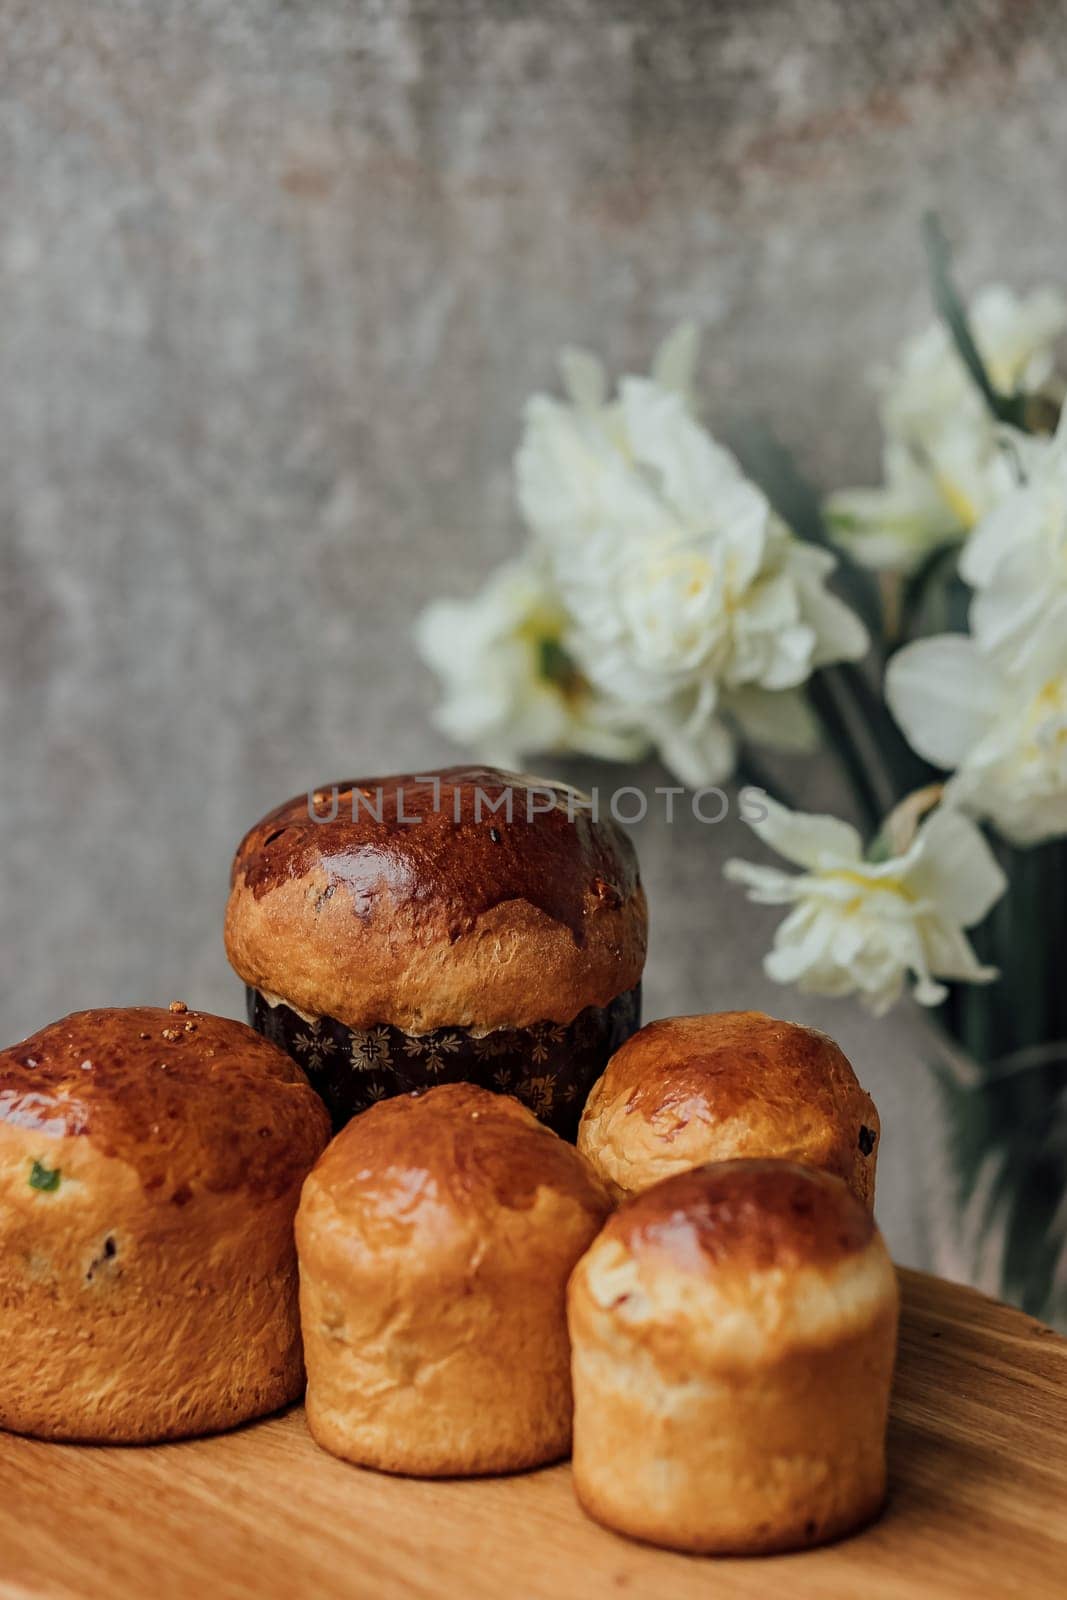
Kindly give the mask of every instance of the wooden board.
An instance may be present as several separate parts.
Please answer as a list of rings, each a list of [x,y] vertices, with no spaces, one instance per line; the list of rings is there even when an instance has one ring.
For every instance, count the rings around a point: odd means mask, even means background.
[[[454,1600],[679,1597],[785,1596],[797,1600],[1002,1596],[1067,1596],[1067,1341],[1017,1312],[942,1281],[904,1272],[905,1307],[890,1440],[892,1489],[886,1514],[873,1527],[832,1547],[793,1556],[743,1560],[681,1557],[634,1544],[595,1527],[577,1510],[566,1465],[501,1480],[428,1482],[390,1478],[341,1464],[312,1445],[299,1409],[225,1436],[148,1449],[55,1446],[0,1434],[0,1595],[91,1600],[391,1600],[398,1596]]]

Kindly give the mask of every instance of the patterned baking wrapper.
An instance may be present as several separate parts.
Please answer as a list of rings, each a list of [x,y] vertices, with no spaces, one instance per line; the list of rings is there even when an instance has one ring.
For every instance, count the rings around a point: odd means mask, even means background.
[[[640,1025],[641,993],[640,984],[603,1007],[586,1007],[570,1024],[538,1023],[524,1029],[504,1029],[478,1034],[457,1027],[411,1036],[388,1024],[357,1031],[330,1017],[308,1018],[248,987],[248,1018],[255,1029],[290,1053],[302,1066],[330,1112],[335,1130],[377,1101],[401,1093],[421,1092],[443,1082],[466,1081],[516,1096],[556,1132],[573,1141],[587,1095],[614,1052]]]

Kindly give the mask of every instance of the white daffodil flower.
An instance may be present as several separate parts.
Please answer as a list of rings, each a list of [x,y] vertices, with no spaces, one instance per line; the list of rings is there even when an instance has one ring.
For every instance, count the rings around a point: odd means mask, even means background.
[[[643,754],[649,742],[613,708],[607,706],[583,679],[562,644],[567,620],[541,561],[529,558],[506,564],[493,573],[480,593],[468,601],[440,600],[429,605],[417,620],[415,634],[420,655],[441,679],[444,696],[434,715],[437,725],[456,742],[476,750],[482,758],[507,768],[519,767],[525,754],[555,750],[581,751],[608,759],[630,760]]]
[[[1010,671],[982,650],[974,639],[960,635],[945,635],[908,644],[891,659],[886,676],[886,700],[912,747],[926,759],[953,774],[945,795],[973,815],[989,819],[1009,841],[1024,846],[1067,833],[1067,637],[1048,639],[1046,649],[1030,657],[1024,671]]]
[[[1036,392],[1054,373],[1054,345],[1067,327],[1067,303],[1059,292],[1047,286],[1022,297],[1004,285],[990,285],[975,294],[966,311],[975,343],[994,388],[1004,395]],[[988,411],[956,349],[951,333],[939,320],[905,343],[897,364],[875,379],[882,395],[881,415],[887,434],[920,440],[965,411],[988,418]]]
[[[585,398],[569,405],[540,395],[531,400],[517,466],[520,506],[546,557],[571,622],[565,642],[587,679],[611,702],[627,706],[686,784],[715,783],[733,767],[732,739],[723,718],[766,731],[787,726],[793,743],[812,732],[797,691],[821,664],[861,657],[869,645],[865,629],[853,613],[825,588],[834,557],[795,538],[735,461],[694,419],[678,389],[635,377],[622,380],[617,400],[609,406],[587,370],[578,381],[572,364],[569,388]],[[789,698],[778,714],[769,702],[779,693]]]
[[[1021,481],[978,525],[960,555],[960,573],[977,590],[970,611],[970,629],[981,648],[1016,672],[1029,673],[1033,664],[1067,638],[1067,409],[1052,440],[1020,438],[1017,443]]]
[[[913,571],[936,546],[961,540],[1013,488],[1016,479],[1000,431],[958,354],[948,330],[939,321],[906,343],[896,365],[875,379],[881,393],[880,414],[885,439],[883,487],[841,490],[827,500],[827,516],[838,538],[863,564],[887,570]],[[1053,373],[1055,343],[1067,326],[1067,301],[1049,288],[1021,298],[1003,286],[990,286],[973,298],[968,315],[976,343],[994,387],[1004,394],[1037,392]]]
[[[700,343],[700,331],[695,321],[687,320],[675,327],[661,342],[653,357],[650,376],[661,387],[675,392],[690,411],[694,410],[694,381]],[[573,406],[580,411],[607,413],[611,408],[607,371],[597,355],[579,347],[567,346],[559,354],[559,365],[565,393]]]
[[[946,998],[942,978],[984,984],[998,975],[978,960],[964,930],[981,921],[1006,888],[1006,880],[977,827],[960,813],[941,807],[921,826],[904,853],[875,863],[864,858],[860,836],[850,825],[830,816],[795,813],[766,798],[766,819],[751,824],[760,838],[802,871],[796,873],[738,860],[726,862],[725,877],[746,886],[753,902],[794,907],[778,928],[764,967],[774,981],[794,984],[803,992],[831,996],[857,994],[875,1015],[882,1015],[898,1000],[910,976],[916,1001],[931,1007]]]
[[[887,441],[883,451],[883,487],[843,489],[828,496],[824,509],[832,534],[860,564],[876,570],[907,573],[916,569],[933,549],[961,538],[963,529],[959,516],[948,505],[933,480],[928,465],[918,461],[908,446],[896,441]]]

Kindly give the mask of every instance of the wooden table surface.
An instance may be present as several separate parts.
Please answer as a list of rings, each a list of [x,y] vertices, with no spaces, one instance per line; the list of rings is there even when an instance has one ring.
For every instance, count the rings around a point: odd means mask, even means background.
[[[904,1311],[891,1426],[891,1498],[879,1523],[838,1545],[797,1555],[745,1560],[681,1557],[632,1543],[588,1523],[573,1501],[567,1465],[501,1479],[432,1482],[391,1478],[341,1464],[312,1445],[299,1408],[224,1436],[158,1447],[109,1448],[58,1446],[0,1434],[0,1595],[90,1600],[392,1600],[399,1596],[454,1600],[542,1600],[744,1596],[823,1600],[889,1597],[1067,1596],[1067,1341],[1019,1313],[956,1286],[904,1271]]]

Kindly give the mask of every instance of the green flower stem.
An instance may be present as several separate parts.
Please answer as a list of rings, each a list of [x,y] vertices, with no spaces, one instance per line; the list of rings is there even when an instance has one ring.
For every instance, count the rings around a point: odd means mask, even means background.
[[[1020,394],[1003,395],[993,385],[977,346],[962,299],[955,286],[951,271],[951,252],[939,220],[934,213],[924,215],[922,227],[932,293],[936,308],[950,333],[962,360],[994,419],[1026,431],[1029,425],[1026,397]]]
[[[840,693],[835,693],[830,670],[815,673],[808,685],[809,698],[843,774],[851,790],[860,815],[865,836],[870,840],[878,832],[883,814],[887,809],[853,737],[853,730],[843,710]]]
[[[830,669],[842,695],[847,703],[854,703],[853,723],[865,743],[868,762],[877,776],[883,813],[887,813],[908,794],[937,780],[941,776],[911,749],[888,708],[880,689],[876,689],[862,666],[847,664]]]
[[[1000,842],[996,850],[1009,884],[1008,891],[972,936],[981,959],[999,968],[1000,980],[989,986],[957,986],[945,1013],[945,1022],[969,1052],[989,1069],[989,1080],[1005,1080],[999,1108],[1016,1126],[1043,1113],[1050,1091],[1049,1070],[1055,1074],[1063,1064],[1048,1041],[1067,1038],[1067,1001],[1063,972],[1064,952],[1067,947],[1067,841],[1055,840],[1039,846],[1019,849]],[[1012,1062],[1027,1062],[1029,1066],[1012,1070]]]
[[[952,630],[956,625],[952,618],[953,607],[948,593],[957,581],[959,542],[939,545],[927,556],[917,570],[905,581],[901,602],[900,642]]]
[[[1046,1020],[1046,1038],[1067,1038],[1067,921],[1067,839],[1056,840],[1047,851],[1046,869],[1042,879],[1046,918],[1042,928],[1045,960],[1045,990],[1048,1009]]]

